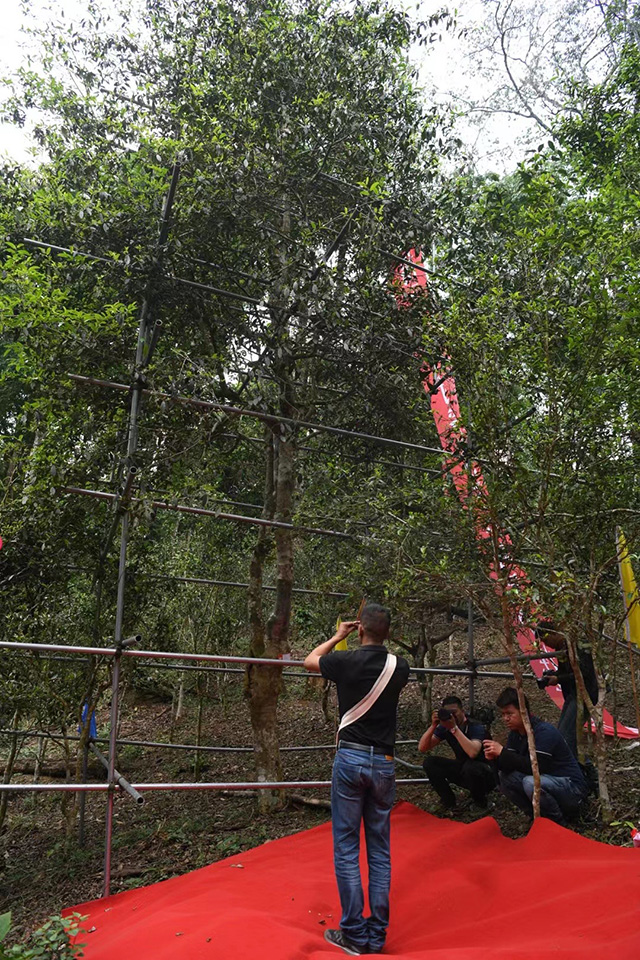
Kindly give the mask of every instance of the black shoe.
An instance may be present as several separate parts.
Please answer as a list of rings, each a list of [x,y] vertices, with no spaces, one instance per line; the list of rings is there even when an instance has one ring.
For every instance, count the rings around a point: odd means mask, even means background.
[[[454,800],[454,804],[446,803],[443,801],[439,801],[435,806],[433,810],[433,815],[440,817],[455,817],[459,811],[459,807]]]
[[[328,942],[338,947],[348,954],[357,956],[367,954],[368,948],[362,948],[353,943],[346,938],[340,929],[327,929],[324,933],[324,939]]]

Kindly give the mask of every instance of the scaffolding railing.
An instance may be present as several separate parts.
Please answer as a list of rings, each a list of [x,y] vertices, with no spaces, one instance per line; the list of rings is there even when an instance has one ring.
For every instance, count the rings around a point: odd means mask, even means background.
[[[282,425],[314,435],[321,433],[436,457],[439,470],[409,466],[436,475],[451,469],[450,458],[442,448],[277,415],[256,410],[149,389],[145,377],[159,338],[161,320],[153,318],[155,280],[163,278],[246,304],[250,310],[265,306],[262,300],[169,274],[164,267],[173,205],[181,170],[179,158],[173,165],[161,215],[156,248],[139,315],[136,351],[129,384],[70,374],[73,382],[119,392],[128,396],[128,425],[126,453],[120,468],[119,493],[70,487],[67,492],[110,502],[113,511],[106,542],[100,555],[104,560],[119,524],[120,540],[113,647],[90,647],[55,644],[36,644],[0,641],[0,649],[24,653],[108,658],[112,661],[111,694],[107,758],[102,756],[88,735],[88,717],[84,722],[81,735],[86,759],[88,742],[107,771],[107,783],[1,784],[0,792],[66,792],[107,793],[103,895],[110,893],[114,801],[117,791],[127,791],[139,804],[145,791],[168,790],[210,790],[214,791],[311,789],[330,786],[330,781],[155,783],[130,784],[115,768],[117,747],[124,741],[118,737],[119,719],[120,677],[123,660],[129,659],[147,667],[180,664],[180,669],[211,669],[242,672],[249,667],[276,667],[284,673],[303,666],[304,661],[138,649],[131,646],[140,642],[140,635],[123,638],[127,557],[131,505],[139,501],[133,496],[139,435],[139,415],[144,396],[205,411],[214,411],[236,418],[250,418],[274,427]],[[153,499],[154,508],[315,535],[357,540],[355,534],[215,511]],[[471,687],[477,679],[512,677],[509,672],[477,670],[479,663],[473,660],[473,618],[470,614],[469,662],[459,667],[411,667],[412,675],[418,679],[431,675],[468,677]],[[32,240],[24,240],[34,246],[105,261],[80,251]],[[429,782],[423,778],[397,781],[400,785]],[[338,241],[334,239],[325,257],[315,269],[319,271]],[[325,749],[324,745],[310,745],[309,749]],[[211,667],[206,664],[233,665]]]
[[[255,753],[255,747],[244,745],[240,746],[191,744],[177,743],[165,741],[151,741],[117,738],[117,746],[126,746],[181,750],[193,752],[226,753]],[[44,738],[54,741],[65,741],[78,742],[82,739],[80,735],[58,734],[47,731],[29,730],[13,730],[9,728],[0,728],[0,736],[6,736],[17,737],[21,739],[35,739]],[[279,752],[296,752],[335,751],[337,745],[333,742],[329,744],[316,744],[289,746],[279,746]],[[409,740],[396,740],[396,746],[415,745],[419,742],[416,738]],[[91,738],[93,743],[109,743],[109,738],[96,736]]]
[[[0,793],[39,793],[48,792],[107,793],[111,808],[117,790],[127,792],[138,804],[143,801],[142,793],[149,791],[195,790],[226,791],[249,790],[298,790],[330,787],[331,781],[229,782],[131,783],[116,770],[114,760],[116,747],[129,745],[133,746],[197,751],[202,753],[253,752],[253,747],[232,747],[166,743],[155,741],[140,741],[117,737],[118,710],[113,711],[113,704],[118,702],[121,662],[125,658],[146,666],[165,665],[172,661],[189,664],[197,661],[197,669],[210,662],[242,665],[245,669],[249,666],[276,667],[286,673],[286,667],[303,667],[304,661],[296,660],[171,651],[141,650],[132,645],[141,641],[140,634],[122,640],[119,646],[109,647],[0,641],[0,649],[22,654],[64,654],[73,656],[110,658],[113,662],[112,697],[109,737],[88,737],[86,748],[92,750],[107,770],[107,783],[0,783]],[[474,679],[511,677],[512,673],[501,671],[481,671],[469,666],[451,669],[447,667],[413,667],[409,669],[414,676],[433,675],[474,677]],[[19,738],[34,737],[78,741],[83,739],[82,735],[55,736],[41,731],[2,730],[0,734]],[[103,896],[110,893],[112,831],[105,831],[105,872]],[[280,748],[284,753],[335,749],[335,744],[311,744]],[[428,783],[428,778],[415,778],[397,780],[400,785]],[[109,744],[109,756],[105,759],[95,745],[101,742]],[[418,742],[405,740],[397,743],[403,745]]]
[[[118,662],[121,658],[138,660],[143,659],[163,661],[172,661],[228,663],[248,665],[273,666],[283,669],[294,667],[304,667],[304,661],[300,660],[200,653],[135,649],[128,647],[97,647],[0,641],[0,649],[9,649],[17,651],[38,653],[45,652],[111,657]],[[505,671],[479,671],[467,666],[450,668],[446,666],[438,667],[422,667],[410,666],[410,672],[418,676],[434,675],[471,676],[477,679],[512,677],[512,673]],[[139,634],[123,642],[139,642]]]

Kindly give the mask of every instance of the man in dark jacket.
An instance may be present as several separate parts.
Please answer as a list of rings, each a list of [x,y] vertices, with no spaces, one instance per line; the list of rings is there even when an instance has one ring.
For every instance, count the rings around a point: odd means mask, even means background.
[[[543,686],[560,684],[564,702],[557,728],[564,737],[573,754],[577,759],[577,736],[578,694],[575,676],[567,652],[565,635],[552,621],[542,621],[536,626],[535,636],[556,652],[557,666],[555,673],[547,670],[539,684]],[[593,703],[597,703],[599,688],[593,660],[589,651],[577,648],[578,663],[584,680],[586,690]],[[589,712],[584,704],[581,712],[582,724],[589,719]]]
[[[380,952],[385,942],[389,916],[390,861],[390,814],[395,798],[395,769],[393,756],[395,744],[398,697],[409,678],[409,664],[398,656],[395,668],[382,692],[369,709],[353,722],[339,730],[337,749],[333,769],[331,799],[335,870],[342,910],[340,929],[325,931],[325,939],[348,954],[357,955]],[[369,694],[387,664],[387,651],[383,644],[389,633],[390,612],[379,604],[369,603],[362,609],[359,621],[342,623],[334,636],[317,647],[305,658],[305,667],[336,683],[341,719]],[[361,822],[364,822],[369,872],[369,901],[371,916],[363,918],[364,901],[359,862]],[[361,645],[356,650],[331,652],[337,644],[357,629]]]
[[[567,818],[575,815],[581,801],[588,795],[588,785],[577,762],[564,739],[556,728],[534,716],[529,716],[533,732],[541,781],[540,804],[540,815],[551,819],[563,826],[567,826]],[[534,783],[525,727],[519,705],[517,690],[511,686],[502,692],[496,702],[505,724],[509,730],[506,746],[492,740],[484,740],[484,756],[497,764],[501,791],[529,816],[533,815],[532,802]],[[529,705],[525,697],[526,708],[529,715]]]

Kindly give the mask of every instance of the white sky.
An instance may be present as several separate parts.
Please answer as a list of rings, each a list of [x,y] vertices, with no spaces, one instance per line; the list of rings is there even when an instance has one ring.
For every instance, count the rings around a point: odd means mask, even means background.
[[[429,98],[441,103],[449,102],[451,91],[462,93],[470,83],[475,85],[482,81],[469,74],[470,67],[465,58],[465,42],[443,33],[442,41],[415,52],[421,64],[421,77]],[[464,122],[460,123],[460,134],[464,142],[474,146],[480,168],[504,169],[522,158],[523,151],[515,146],[517,138],[527,130],[527,125],[512,118],[499,117],[484,123],[480,129]],[[16,71],[23,59],[22,45],[26,42],[20,31],[24,18],[20,0],[3,0],[0,27],[0,76],[10,75]],[[27,132],[13,125],[3,123],[0,127],[0,152],[21,163],[34,162],[34,156]],[[82,0],[31,0],[29,5],[34,9],[46,10],[47,6],[53,5],[59,17],[62,13],[67,20],[81,17],[85,4]],[[483,4],[482,0],[461,0],[458,15],[458,27],[470,26],[476,17],[480,16]],[[443,7],[443,0],[406,0],[406,7],[413,16],[426,17]],[[499,154],[494,154],[497,141]]]

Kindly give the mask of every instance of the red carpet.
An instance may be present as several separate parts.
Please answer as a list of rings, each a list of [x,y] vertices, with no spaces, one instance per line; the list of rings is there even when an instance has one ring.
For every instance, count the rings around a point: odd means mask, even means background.
[[[590,960],[637,960],[640,956],[640,849],[613,847],[585,839],[546,820],[537,821],[527,838],[515,841],[504,838],[492,817],[467,825],[436,818],[404,802],[394,810],[392,826],[392,859],[391,926],[384,956],[429,960],[540,960],[551,958]],[[325,928],[339,925],[339,908],[333,875],[330,824],[324,825],[256,848],[178,878],[72,908],[90,916],[84,927],[97,929],[86,936],[85,960],[316,960],[346,956],[321,939]]]

